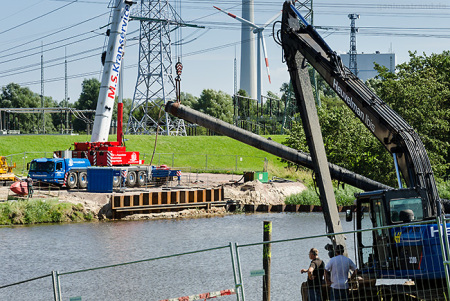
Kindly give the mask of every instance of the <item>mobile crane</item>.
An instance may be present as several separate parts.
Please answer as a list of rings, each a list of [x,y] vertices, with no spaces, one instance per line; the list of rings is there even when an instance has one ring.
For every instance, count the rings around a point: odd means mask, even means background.
[[[280,36],[285,58],[290,74],[296,96],[301,88],[299,84],[298,71],[306,61],[316,70],[359,119],[393,156],[399,187],[398,189],[384,189],[364,192],[356,195],[356,225],[358,230],[372,228],[382,228],[377,231],[357,232],[357,251],[359,267],[365,272],[375,274],[377,278],[414,279],[418,284],[446,278],[440,242],[438,224],[434,223],[443,213],[441,202],[428,156],[419,136],[410,125],[383,101],[343,64],[337,53],[332,50],[312,26],[308,24],[290,1],[284,2]],[[413,222],[428,221],[432,224],[403,225]],[[397,226],[392,228],[383,228],[387,226]]]
[[[107,32],[109,36],[106,52],[102,56],[104,66],[92,133],[91,141],[74,143],[74,150],[68,151],[54,151],[54,158],[42,158],[33,160],[30,165],[29,175],[34,180],[62,185],[72,188],[86,188],[88,180],[86,170],[91,166],[106,166],[120,169],[122,174],[126,179],[126,186],[131,187],[136,185],[141,186],[148,182],[152,178],[152,173],[161,170],[149,166],[139,165],[145,162],[139,158],[139,152],[132,152],[126,151],[123,136],[123,104],[120,99],[118,103],[117,128],[117,141],[108,141],[108,137],[116,94],[119,88],[119,81],[124,53],[127,30],[130,19],[131,6],[134,2],[130,0],[116,0],[110,28]],[[175,170],[166,170],[166,178],[171,179],[181,173]],[[121,181],[118,177],[114,177],[114,186],[119,186]]]

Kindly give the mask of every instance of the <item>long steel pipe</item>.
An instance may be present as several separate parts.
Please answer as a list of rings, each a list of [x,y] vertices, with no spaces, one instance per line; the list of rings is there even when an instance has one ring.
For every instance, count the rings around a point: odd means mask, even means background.
[[[176,117],[183,119],[191,123],[200,125],[215,132],[229,137],[254,147],[272,154],[281,158],[308,168],[313,169],[313,163],[311,158],[308,154],[294,149],[267,139],[255,134],[232,125],[218,119],[192,109],[175,102],[169,101],[165,107],[165,111]],[[368,191],[383,189],[391,189],[391,187],[368,178],[331,163],[328,164],[332,178],[363,190]]]

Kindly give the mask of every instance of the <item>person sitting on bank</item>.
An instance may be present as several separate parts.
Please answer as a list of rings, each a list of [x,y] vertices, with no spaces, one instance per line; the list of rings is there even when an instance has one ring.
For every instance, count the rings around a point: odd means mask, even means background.
[[[337,245],[335,249],[335,256],[325,265],[325,270],[331,274],[331,286],[330,301],[343,300],[348,300],[348,288],[349,290],[348,280],[349,270],[353,271],[352,277],[357,275],[357,268],[353,261],[347,257],[343,255],[344,251],[344,247],[341,245]],[[328,278],[328,273],[325,273],[325,276],[327,283],[330,282]]]
[[[301,269],[301,273],[308,273],[307,282],[308,301],[322,301],[321,294],[321,287],[324,282],[324,278],[325,264],[318,256],[319,251],[315,248],[311,248],[309,252],[309,258],[312,260],[308,269]]]

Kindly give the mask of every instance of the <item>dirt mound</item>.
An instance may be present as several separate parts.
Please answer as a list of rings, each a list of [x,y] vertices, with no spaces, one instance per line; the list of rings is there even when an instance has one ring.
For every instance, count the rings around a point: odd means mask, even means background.
[[[224,185],[224,193],[225,199],[229,199],[237,202],[240,204],[257,204],[276,205],[283,204],[286,197],[290,195],[299,193],[305,190],[306,186],[299,182],[285,182],[281,183],[277,182],[262,183],[256,180],[257,181],[247,182],[243,184],[232,184]]]

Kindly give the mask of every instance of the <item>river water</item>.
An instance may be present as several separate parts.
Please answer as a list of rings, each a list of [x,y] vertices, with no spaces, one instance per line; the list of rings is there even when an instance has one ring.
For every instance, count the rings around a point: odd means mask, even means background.
[[[220,217],[187,219],[78,223],[48,225],[0,227],[1,264],[0,269],[0,286],[50,274],[54,271],[65,273],[97,267],[106,266],[217,247],[228,246],[230,242],[242,245],[261,242],[263,238],[263,221],[272,221],[272,241],[324,234],[325,228],[323,215],[319,213],[274,213],[270,214],[238,214]],[[62,300],[79,297],[83,300],[159,300],[235,288],[230,249],[225,248],[211,251],[103,269],[64,275],[60,277]],[[306,279],[299,271],[309,265],[308,252],[311,247],[317,247],[322,258],[327,261],[328,257],[323,247],[328,241],[325,237],[272,244],[272,267],[271,278],[272,300],[300,300],[300,283]],[[262,300],[262,276],[250,276],[262,268],[262,246],[239,247],[239,254],[246,300]],[[0,289],[0,300],[53,300],[52,282],[50,276],[36,281]],[[344,231],[352,230],[352,223],[346,223],[341,215]],[[236,300],[236,296],[227,296],[219,300]],[[350,243],[354,240],[351,234],[346,240]],[[350,257],[354,260],[353,251],[349,249]]]

